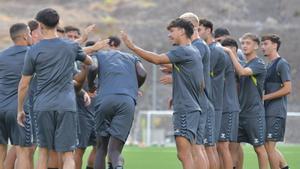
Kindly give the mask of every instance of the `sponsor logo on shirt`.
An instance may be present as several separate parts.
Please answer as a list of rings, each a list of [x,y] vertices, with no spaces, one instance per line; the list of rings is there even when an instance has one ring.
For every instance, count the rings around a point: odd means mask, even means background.
[[[254,141],[254,143],[259,143],[259,142],[257,138],[255,138]]]

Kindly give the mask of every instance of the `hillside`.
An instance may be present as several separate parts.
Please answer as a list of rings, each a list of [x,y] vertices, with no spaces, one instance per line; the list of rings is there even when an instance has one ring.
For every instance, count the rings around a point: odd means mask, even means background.
[[[168,42],[166,26],[170,20],[185,12],[190,11],[195,13],[201,17],[207,18],[213,21],[216,27],[223,26],[230,29],[234,37],[239,38],[244,32],[253,32],[260,35],[267,32],[273,32],[279,34],[282,38],[283,44],[279,53],[291,63],[293,70],[293,93],[289,99],[289,107],[290,111],[300,111],[300,105],[298,104],[300,89],[300,77],[297,75],[300,70],[298,65],[300,61],[298,57],[300,50],[299,46],[300,36],[300,4],[299,0],[253,0],[249,1],[243,0],[181,0],[100,0],[75,0],[71,1],[67,0],[14,0],[8,1],[4,0],[0,0],[0,48],[6,47],[10,44],[10,40],[8,36],[8,29],[10,25],[16,22],[26,22],[34,16],[38,10],[48,7],[52,7],[56,9],[60,12],[62,20],[61,25],[74,25],[83,28],[88,24],[92,23],[96,23],[98,28],[96,32],[92,35],[92,39],[96,39],[100,36],[105,37],[111,34],[118,34],[120,30],[127,30],[137,44],[146,49],[158,52],[166,52],[170,45]],[[152,65],[147,64],[147,68],[149,72],[149,77],[146,85],[143,89],[144,93],[144,97],[140,99],[139,109],[151,109],[153,104],[152,95],[152,88],[153,84],[152,73]],[[171,96],[171,88],[158,84],[160,74],[157,68],[158,75],[154,82],[157,83],[157,97],[156,101],[158,109],[166,109],[167,96]]]

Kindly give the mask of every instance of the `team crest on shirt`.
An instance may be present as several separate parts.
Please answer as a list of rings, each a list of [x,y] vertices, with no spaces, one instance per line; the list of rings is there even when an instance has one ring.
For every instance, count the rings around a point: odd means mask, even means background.
[[[254,141],[254,143],[258,143],[259,142],[257,138],[255,138]]]

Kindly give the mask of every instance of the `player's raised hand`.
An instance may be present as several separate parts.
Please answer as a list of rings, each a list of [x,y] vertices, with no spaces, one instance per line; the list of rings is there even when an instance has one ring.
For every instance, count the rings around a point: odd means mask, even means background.
[[[162,65],[161,65],[160,69],[163,73],[167,73],[168,74],[172,73],[172,65],[170,64],[164,64]]]
[[[109,44],[109,39],[101,40],[101,39],[97,41],[93,46],[93,50],[96,51],[97,51],[104,48],[108,47],[109,46],[108,42]]]
[[[84,95],[83,95],[85,106],[89,106],[91,103],[91,99],[87,92],[84,92]]]
[[[25,112],[24,111],[20,111],[19,113],[18,111],[17,118],[17,122],[20,126],[25,127],[24,122],[25,124]]]
[[[228,53],[232,52],[231,49],[230,49],[227,47],[222,47],[225,52]]]
[[[84,33],[87,35],[91,32],[95,30],[96,26],[97,25],[93,24],[88,26],[84,29]]]
[[[130,38],[129,38],[127,33],[123,31],[121,31],[121,37],[124,43],[129,49],[133,49],[134,48],[134,44]]]
[[[169,73],[168,75],[165,75],[160,78],[160,83],[165,84],[163,85],[172,84],[173,80],[172,81],[172,77]]]

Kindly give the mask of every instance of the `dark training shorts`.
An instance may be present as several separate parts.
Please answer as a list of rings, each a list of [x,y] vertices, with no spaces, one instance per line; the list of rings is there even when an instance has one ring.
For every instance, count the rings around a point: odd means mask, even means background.
[[[86,148],[89,146],[94,146],[96,145],[96,141],[95,124],[95,119],[90,117],[88,117],[80,113],[77,115],[78,119],[78,136],[79,144],[76,146],[79,148]],[[87,111],[86,113],[88,113]]]
[[[222,120],[221,124],[220,133],[218,139],[220,141],[226,141],[233,142],[237,142],[238,132],[239,116],[239,112],[223,112],[222,116]]]
[[[239,121],[238,138],[238,142],[245,142],[250,144],[254,146],[259,146],[264,145],[265,141],[265,134],[266,130],[265,117],[255,117],[251,118],[247,117],[239,117]]]
[[[215,136],[216,140],[218,140],[220,132],[222,120],[222,111],[215,111]]]
[[[202,145],[204,144],[205,134],[205,129],[207,118],[207,113],[205,112],[201,112],[200,115],[198,126],[197,130],[196,143],[198,145]]]
[[[205,137],[204,142],[205,146],[214,146],[216,143],[216,136],[215,132],[216,134],[215,127],[215,112],[213,107],[211,107],[207,113],[207,117],[205,129]]]
[[[199,111],[194,111],[192,112],[175,112],[174,111],[173,116],[174,136],[176,137],[178,136],[185,137],[190,143],[195,144],[196,142],[197,135],[197,131],[199,126],[200,116],[201,112]]]
[[[50,150],[54,150],[58,152],[69,152],[75,150],[78,141],[77,138],[77,133],[76,112],[68,111],[40,111],[35,113],[37,113],[37,140],[38,146],[42,148],[46,148]]]
[[[26,113],[25,116],[25,124],[24,122],[25,127],[21,127],[17,122],[17,112],[9,111],[1,111],[0,114],[0,144],[8,144],[8,139],[9,139],[12,145],[16,145],[24,147],[28,147],[32,146],[32,137],[30,115]]]
[[[279,142],[284,140],[284,137],[286,125],[286,119],[279,117],[266,117],[266,140],[269,141]]]
[[[104,96],[100,101],[100,103],[96,103],[96,131],[97,137],[109,137],[111,136],[124,142],[125,143],[128,137],[133,122],[135,109],[135,102],[133,98],[129,96],[125,95],[110,95],[108,96]]]

